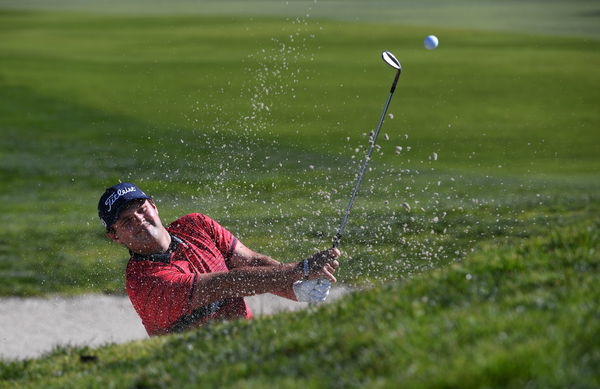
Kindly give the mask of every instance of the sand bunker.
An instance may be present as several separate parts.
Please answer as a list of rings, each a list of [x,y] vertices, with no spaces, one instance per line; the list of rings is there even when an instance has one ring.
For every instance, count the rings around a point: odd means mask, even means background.
[[[85,295],[76,297],[26,298],[0,298],[0,327],[3,331],[0,335],[0,359],[9,360],[32,358],[38,357],[58,346],[88,346],[95,347],[111,343],[123,343],[134,340],[147,338],[147,334],[127,297],[99,295]],[[256,317],[286,311],[303,309],[307,307],[307,303],[298,303],[269,294],[247,297],[248,303]],[[328,301],[332,301],[347,292],[347,287],[333,287]]]

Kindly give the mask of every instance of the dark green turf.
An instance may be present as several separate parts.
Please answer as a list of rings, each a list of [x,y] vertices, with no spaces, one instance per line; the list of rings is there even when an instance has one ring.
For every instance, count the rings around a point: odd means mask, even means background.
[[[103,388],[220,387],[245,388],[396,388],[523,388],[593,388],[600,383],[597,366],[600,361],[597,344],[599,330],[597,304],[600,293],[598,274],[600,263],[598,218],[585,218],[573,226],[552,229],[542,236],[514,245],[485,244],[463,261],[419,275],[412,279],[380,285],[372,289],[355,293],[333,304],[297,313],[283,314],[250,322],[217,323],[192,332],[92,350],[87,348],[62,348],[39,360],[0,364],[0,386],[30,388]]]
[[[585,214],[598,209],[598,87],[598,41],[440,29],[444,45],[432,53],[421,48],[422,28],[384,25],[336,23],[321,21],[188,16],[147,16],[10,12],[1,14],[0,75],[1,179],[5,188],[0,196],[1,232],[0,293],[23,295],[55,292],[122,291],[125,251],[105,242],[95,209],[99,193],[118,180],[133,180],[157,198],[165,222],[187,212],[202,211],[216,218],[253,248],[284,260],[296,260],[330,244],[368,143],[368,132],[376,126],[394,73],[378,59],[381,49],[391,49],[405,66],[379,141],[342,245],[348,259],[342,278],[345,282],[395,278],[461,258],[476,242],[500,236],[528,236],[554,222],[564,208]],[[410,215],[400,204],[410,203]]]

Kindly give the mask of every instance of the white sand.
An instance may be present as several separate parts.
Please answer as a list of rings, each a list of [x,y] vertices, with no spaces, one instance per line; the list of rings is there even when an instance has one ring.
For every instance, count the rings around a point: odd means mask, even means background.
[[[146,332],[127,297],[98,295],[85,295],[77,297],[28,298],[0,298],[0,359],[8,360],[36,358],[58,346],[88,346],[95,347],[111,343],[123,343],[134,340],[148,338]],[[307,303],[298,303],[269,294],[247,297],[247,302],[256,317],[280,312],[306,308]],[[350,290],[343,287],[332,288],[328,301],[333,301]]]

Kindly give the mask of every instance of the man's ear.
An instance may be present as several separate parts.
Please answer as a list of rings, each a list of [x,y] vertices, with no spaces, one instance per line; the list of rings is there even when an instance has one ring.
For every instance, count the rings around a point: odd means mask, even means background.
[[[115,231],[111,229],[112,230],[107,231],[105,234],[106,237],[116,243],[120,243],[119,239]]]

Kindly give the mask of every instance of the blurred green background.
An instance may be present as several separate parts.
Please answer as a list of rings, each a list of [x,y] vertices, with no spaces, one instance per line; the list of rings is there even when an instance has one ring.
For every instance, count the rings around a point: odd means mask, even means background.
[[[330,245],[346,205],[368,143],[368,133],[376,127],[395,72],[380,60],[381,50],[392,50],[404,68],[372,161],[351,216],[342,247],[346,259],[339,278],[347,284],[363,284],[406,277],[460,259],[483,242],[533,236],[551,227],[593,217],[598,211],[600,152],[599,118],[600,10],[597,2],[397,1],[249,1],[245,2],[71,1],[1,1],[0,6],[0,263],[0,295],[97,292],[122,293],[127,252],[105,240],[96,212],[97,200],[105,188],[120,180],[135,182],[157,199],[164,223],[190,212],[203,212],[219,221],[250,247],[284,261],[298,260]],[[429,33],[440,37],[439,49],[425,51],[422,41]]]

